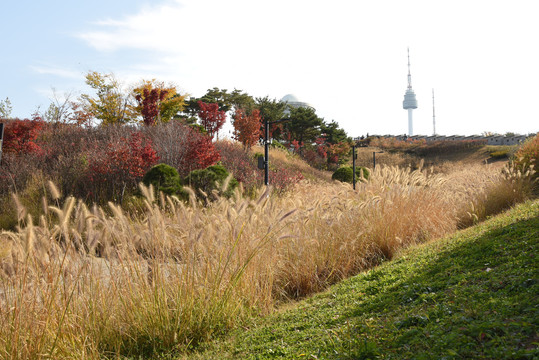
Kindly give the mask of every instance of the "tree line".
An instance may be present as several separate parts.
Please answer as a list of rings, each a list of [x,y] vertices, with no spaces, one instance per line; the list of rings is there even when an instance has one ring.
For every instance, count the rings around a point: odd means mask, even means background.
[[[75,98],[71,93],[59,98],[56,93],[47,109],[37,114],[46,122],[55,123],[73,124],[84,127],[116,125],[152,126],[173,121],[179,121],[197,129],[213,138],[219,137],[219,132],[229,117],[234,128],[232,137],[249,149],[263,138],[263,124],[265,120],[270,122],[287,117],[290,121],[270,126],[270,135],[275,144],[283,146],[299,154],[317,168],[335,167],[349,150],[350,140],[345,131],[334,121],[328,122],[318,116],[314,109],[304,107],[296,108],[283,101],[266,97],[254,97],[241,90],[235,89],[231,91],[214,87],[198,98],[180,92],[174,84],[156,80],[143,80],[131,86],[125,86],[111,73],[102,73],[91,71],[85,75],[85,81],[92,92],[82,94]],[[11,107],[9,99],[0,102],[0,117],[9,118]]]

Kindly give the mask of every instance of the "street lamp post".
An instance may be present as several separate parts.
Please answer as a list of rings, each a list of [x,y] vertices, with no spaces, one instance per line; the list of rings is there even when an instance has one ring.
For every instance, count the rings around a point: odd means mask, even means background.
[[[269,125],[287,121],[292,120],[289,118],[284,118],[282,119],[273,121],[269,121],[265,120],[265,127],[264,131],[265,135],[264,137],[265,147],[264,161],[262,165],[259,161],[259,168],[263,167],[264,169],[264,183],[267,187],[269,184]]]
[[[356,161],[357,157],[356,150],[356,143],[354,142],[352,146],[352,152],[353,178],[353,188],[355,191],[356,187]]]
[[[1,165],[2,153],[3,138],[4,130],[4,123],[0,123],[0,163]]]
[[[264,183],[267,187],[269,184],[269,123],[267,119],[265,119],[265,145],[264,166]]]

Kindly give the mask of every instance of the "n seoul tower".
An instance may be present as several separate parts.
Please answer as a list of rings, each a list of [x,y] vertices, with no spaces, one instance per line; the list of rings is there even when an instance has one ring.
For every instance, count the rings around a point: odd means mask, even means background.
[[[408,135],[413,137],[413,115],[412,111],[418,107],[417,104],[416,96],[412,88],[411,81],[410,64],[409,47],[408,49],[408,86],[406,92],[404,96],[403,105],[403,109],[408,110]]]

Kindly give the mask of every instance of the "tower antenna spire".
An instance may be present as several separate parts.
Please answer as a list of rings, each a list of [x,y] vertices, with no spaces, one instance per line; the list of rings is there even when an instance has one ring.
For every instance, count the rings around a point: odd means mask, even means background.
[[[436,135],[436,129],[435,112],[435,106],[434,93],[434,89],[432,89],[432,98],[433,116],[433,135]]]
[[[408,56],[408,89],[412,89],[411,80],[410,62],[410,60],[409,47],[407,48]]]

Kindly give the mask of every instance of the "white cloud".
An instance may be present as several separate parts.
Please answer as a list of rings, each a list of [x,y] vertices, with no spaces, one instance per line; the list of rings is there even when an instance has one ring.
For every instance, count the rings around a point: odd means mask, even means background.
[[[48,75],[52,75],[64,78],[71,79],[80,79],[81,75],[79,71],[48,65],[31,65],[30,68],[33,71],[39,74]]]

